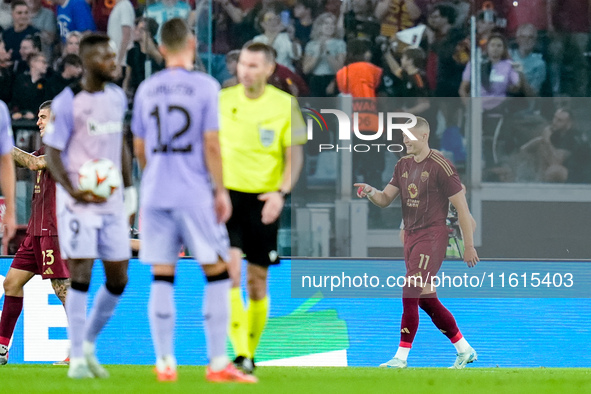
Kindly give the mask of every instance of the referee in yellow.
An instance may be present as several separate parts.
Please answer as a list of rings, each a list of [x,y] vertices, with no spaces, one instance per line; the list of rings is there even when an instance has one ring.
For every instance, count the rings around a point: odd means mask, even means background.
[[[254,371],[254,355],[267,320],[269,308],[269,298],[267,294],[267,281],[268,267],[279,263],[277,248],[278,220],[287,196],[298,179],[303,163],[303,150],[301,145],[306,141],[304,120],[294,97],[266,83],[275,69],[275,57],[273,48],[263,43],[251,43],[241,50],[237,67],[238,85],[222,90],[220,94],[220,127],[219,134],[222,153],[224,183],[230,194],[234,211],[227,225],[231,246],[229,271],[232,282],[231,297],[230,338],[236,354],[235,365],[248,374]],[[247,260],[247,286],[249,301],[245,309],[240,286],[242,254]]]

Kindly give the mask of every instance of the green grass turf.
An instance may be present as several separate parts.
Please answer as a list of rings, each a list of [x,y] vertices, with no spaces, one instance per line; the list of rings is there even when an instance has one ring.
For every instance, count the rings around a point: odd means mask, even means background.
[[[404,370],[364,368],[259,367],[255,373],[261,381],[256,385],[207,383],[204,379],[204,367],[184,366],[179,367],[179,381],[163,383],[157,382],[150,366],[107,365],[111,378],[104,380],[87,380],[73,381],[66,377],[67,367],[47,365],[10,365],[0,366],[0,392],[25,394],[39,392],[64,393],[68,392],[121,394],[134,393],[258,393],[319,393],[323,394],[336,393],[496,393],[504,394],[521,393],[591,393],[591,369],[573,368],[469,368],[459,371],[440,368],[411,368]]]

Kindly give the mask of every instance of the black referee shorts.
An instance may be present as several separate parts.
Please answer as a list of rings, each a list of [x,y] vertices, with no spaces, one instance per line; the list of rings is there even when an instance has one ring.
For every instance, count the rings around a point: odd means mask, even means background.
[[[226,224],[230,240],[230,246],[241,249],[246,256],[246,260],[250,263],[264,267],[275,265],[280,263],[277,253],[277,238],[279,226],[279,219],[268,225],[262,224],[261,217],[264,202],[257,199],[260,194],[246,193],[230,190],[229,192],[233,208],[231,219]]]

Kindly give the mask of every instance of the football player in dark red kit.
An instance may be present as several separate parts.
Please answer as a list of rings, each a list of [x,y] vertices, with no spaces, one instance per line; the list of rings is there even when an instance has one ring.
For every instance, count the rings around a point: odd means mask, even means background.
[[[453,165],[438,152],[429,148],[428,141],[430,131],[428,122],[423,118],[417,117],[417,124],[410,130],[417,140],[412,140],[405,134],[404,139],[408,155],[400,159],[396,165],[392,179],[382,192],[365,183],[356,183],[357,195],[361,198],[367,197],[373,204],[383,208],[389,206],[397,196],[401,195],[405,233],[404,248],[407,282],[407,286],[403,288],[403,312],[401,324],[401,340],[398,350],[393,358],[380,367],[406,368],[408,355],[419,325],[419,307],[429,315],[436,327],[450,339],[457,351],[456,361],[451,368],[462,369],[469,363],[477,360],[477,354],[462,335],[457,326],[454,317],[440,302],[434,288],[430,287],[431,278],[436,275],[445,257],[448,241],[448,231],[446,224],[449,201],[457,208],[459,224],[464,237],[464,261],[472,268],[479,260],[473,241],[473,228],[472,219],[459,177]]]
[[[43,147],[31,154],[14,147],[12,153],[14,161],[20,166],[36,171],[35,182],[31,206],[31,215],[27,230],[27,235],[20,246],[3,283],[4,291],[4,301],[0,323],[0,365],[6,364],[8,360],[8,345],[23,307],[23,286],[35,275],[41,275],[43,279],[50,279],[53,289],[60,300],[64,305],[69,282],[69,271],[66,262],[61,259],[57,233],[55,199],[56,191],[55,182],[47,171]],[[46,101],[39,108],[37,125],[39,126],[41,137],[44,133],[45,127],[49,120],[51,101]]]

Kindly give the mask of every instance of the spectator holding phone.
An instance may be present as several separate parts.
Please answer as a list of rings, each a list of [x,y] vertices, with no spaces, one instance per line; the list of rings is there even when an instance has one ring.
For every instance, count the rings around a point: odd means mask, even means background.
[[[277,9],[274,7],[261,11],[260,24],[264,33],[254,37],[253,42],[260,42],[272,46],[277,53],[276,62],[288,68],[292,71],[295,71],[294,62],[300,59],[302,52],[301,46],[294,40],[292,28],[292,34],[286,33],[287,26],[282,23],[281,12]],[[283,22],[287,22],[285,16]]]
[[[483,108],[486,110],[491,110],[497,107],[503,102],[505,97],[510,93],[514,94],[519,92],[521,87],[521,77],[519,72],[514,65],[509,56],[507,42],[501,34],[495,33],[488,38],[486,49],[487,58],[482,63],[482,69],[481,96],[489,98],[483,100]],[[471,63],[468,62],[462,76],[462,82],[460,86],[459,93],[461,97],[466,98],[470,97]]]

